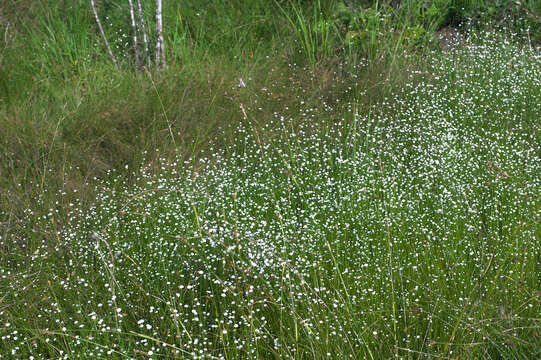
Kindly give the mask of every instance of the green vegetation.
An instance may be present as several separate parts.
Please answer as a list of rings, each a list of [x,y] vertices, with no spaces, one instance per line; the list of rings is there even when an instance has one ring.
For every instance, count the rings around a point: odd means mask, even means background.
[[[541,1],[449,0],[419,1],[164,1],[165,69],[156,69],[150,56],[143,69],[136,66],[128,1],[94,1],[117,60],[116,66],[105,48],[88,1],[17,0],[2,4],[0,19],[0,187],[0,358],[282,359],[495,358],[531,359],[541,356],[541,212],[541,152],[539,115],[541,111]],[[141,1],[147,28],[154,29],[154,1]],[[156,46],[149,30],[150,50]]]

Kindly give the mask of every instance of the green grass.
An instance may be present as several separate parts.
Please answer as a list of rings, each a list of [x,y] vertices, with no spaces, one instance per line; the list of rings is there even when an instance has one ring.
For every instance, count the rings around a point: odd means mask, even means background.
[[[516,3],[470,1],[398,2],[326,2],[166,2],[164,17],[168,69],[138,72],[132,57],[126,3],[97,2],[120,66],[115,67],[103,47],[87,2],[18,1],[6,5],[0,29],[4,35],[0,57],[0,149],[4,155],[0,163],[0,358],[68,358],[335,359],[436,358],[535,358],[541,355],[541,297],[540,159],[541,67],[536,1]],[[470,19],[458,46],[439,48],[438,32]],[[146,18],[152,28],[152,2],[144,2]]]

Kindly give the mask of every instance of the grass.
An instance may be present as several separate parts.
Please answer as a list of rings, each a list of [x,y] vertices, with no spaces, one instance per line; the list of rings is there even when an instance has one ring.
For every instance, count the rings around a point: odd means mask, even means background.
[[[165,8],[168,68],[160,72],[136,72],[129,48],[122,40],[130,28],[121,20],[126,8],[105,5],[99,10],[110,17],[109,35],[122,60],[116,69],[101,46],[86,2],[59,3],[48,12],[44,2],[14,2],[37,17],[10,20],[0,69],[14,84],[2,90],[1,147],[8,156],[1,160],[0,297],[0,358],[162,358],[239,359],[284,358],[534,358],[540,355],[540,175],[539,128],[541,63],[533,26],[521,38],[506,31],[488,33],[472,30],[459,45],[440,52],[433,32],[467,15],[480,24],[485,13],[491,11],[489,29],[507,15],[511,29],[530,20],[513,17],[514,5],[491,10],[476,1],[456,14],[457,1],[436,2],[431,11],[410,0],[397,8],[386,2],[364,3],[362,12],[342,3],[318,2],[315,9],[298,2],[186,3]],[[433,18],[437,6],[450,10]]]

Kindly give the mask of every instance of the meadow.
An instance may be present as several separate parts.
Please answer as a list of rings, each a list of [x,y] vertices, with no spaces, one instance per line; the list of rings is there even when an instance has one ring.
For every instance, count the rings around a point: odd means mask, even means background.
[[[102,43],[87,1],[54,2],[21,0],[5,7],[2,21],[4,40],[0,61],[0,148],[5,155],[0,162],[0,358],[207,359],[533,359],[541,356],[541,162],[540,125],[541,103],[540,4],[536,1],[503,2],[457,1],[186,2],[164,4],[164,29],[167,66],[160,69],[149,57],[144,68],[135,60],[126,5],[95,1],[118,62],[115,66]],[[152,27],[153,4],[143,2],[148,27]]]

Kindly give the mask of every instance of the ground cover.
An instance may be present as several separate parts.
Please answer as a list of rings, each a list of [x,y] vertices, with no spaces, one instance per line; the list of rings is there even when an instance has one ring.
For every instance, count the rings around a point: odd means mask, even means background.
[[[249,124],[257,119],[248,111],[235,144],[212,152],[196,173],[183,162],[164,164],[160,173],[139,172],[135,187],[120,178],[104,182],[95,205],[87,211],[74,206],[67,227],[58,234],[57,243],[37,246],[18,277],[4,271],[5,301],[12,305],[4,311],[4,352],[53,356],[111,357],[278,358],[386,358],[397,355],[415,357],[531,357],[539,352],[539,216],[540,162],[539,153],[539,103],[541,57],[527,48],[492,37],[470,40],[470,44],[430,63],[430,79],[405,87],[368,117],[359,115],[353,102],[343,119],[323,133],[313,130],[311,109],[304,109],[297,130],[263,142]],[[32,301],[24,297],[27,290],[39,285],[43,276],[50,284]],[[292,123],[277,112],[267,126],[289,128]],[[52,252],[62,252],[64,260],[51,264]],[[22,311],[33,317],[18,317]]]
[[[518,36],[508,31],[463,33],[458,46],[446,46],[443,56],[433,35],[449,18],[422,16],[423,22],[392,12],[396,5],[366,7],[357,18],[347,2],[333,9],[322,3],[313,8],[279,2],[272,17],[263,3],[237,8],[216,1],[217,7],[181,8],[186,21],[180,30],[170,67],[160,72],[135,73],[127,49],[125,65],[114,69],[105,52],[92,55],[97,64],[63,63],[63,72],[53,70],[70,46],[48,58],[32,84],[23,77],[14,89],[21,99],[4,94],[2,147],[9,156],[2,163],[2,226],[0,234],[0,355],[6,358],[211,358],[238,359],[283,358],[534,358],[540,355],[541,272],[540,215],[541,162],[539,131],[541,60],[531,28]],[[24,48],[14,46],[3,53],[2,71],[12,77],[14,54]],[[388,20],[374,21],[387,13],[404,24],[403,31],[391,34]],[[374,33],[348,32],[347,26],[373,26]],[[255,10],[268,15],[242,22],[242,15]],[[223,39],[203,30],[223,26]],[[223,13],[225,17],[202,16],[200,10]],[[47,26],[64,26],[53,18]],[[63,11],[82,9],[63,5]]]

